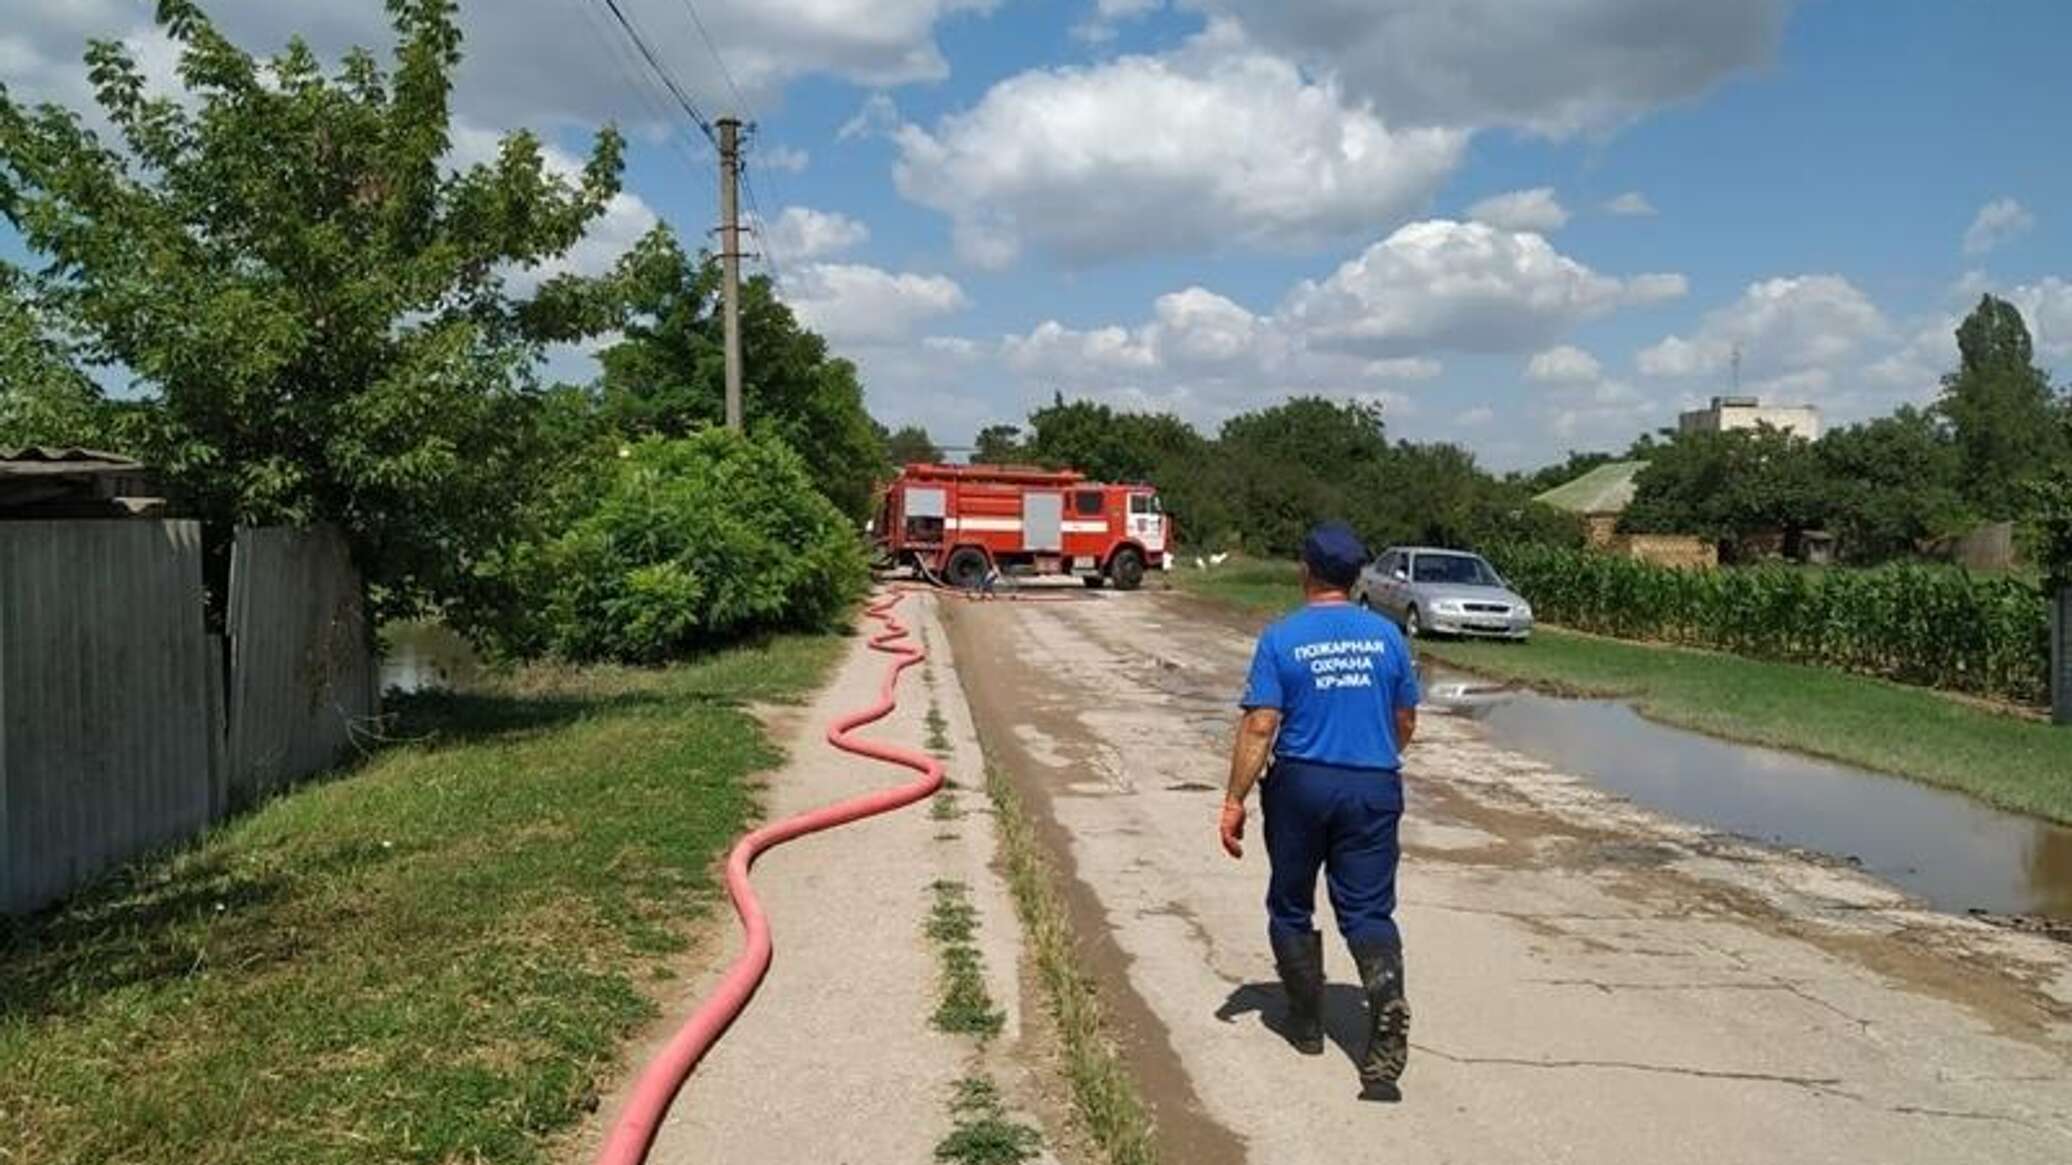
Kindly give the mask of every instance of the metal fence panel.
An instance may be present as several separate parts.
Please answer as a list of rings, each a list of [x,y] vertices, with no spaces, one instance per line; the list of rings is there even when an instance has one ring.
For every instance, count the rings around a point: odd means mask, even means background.
[[[29,911],[65,894],[111,865],[203,829],[210,820],[208,670],[199,525],[185,521],[0,522],[0,912]]]
[[[2053,718],[2055,723],[2062,726],[2072,726],[2072,587],[2064,587],[2058,592],[2054,606],[2052,675],[2053,679]]]
[[[331,768],[352,753],[355,736],[377,712],[377,675],[361,582],[344,539],[335,529],[241,528],[234,537],[227,622],[231,645],[227,794],[231,809],[251,804],[284,785]]]

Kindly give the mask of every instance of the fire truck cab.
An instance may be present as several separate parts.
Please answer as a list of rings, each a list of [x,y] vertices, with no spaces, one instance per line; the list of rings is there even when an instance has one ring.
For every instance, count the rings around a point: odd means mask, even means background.
[[[1168,523],[1156,490],[1149,485],[1090,483],[1077,471],[1018,466],[906,465],[887,489],[873,527],[883,560],[936,576],[954,587],[977,587],[992,567],[1004,573],[1081,576],[1091,587],[1111,582],[1120,590],[1138,588],[1146,570],[1168,566]]]

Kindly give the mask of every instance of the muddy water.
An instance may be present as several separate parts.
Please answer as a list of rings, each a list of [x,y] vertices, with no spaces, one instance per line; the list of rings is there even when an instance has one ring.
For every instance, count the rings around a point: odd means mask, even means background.
[[[383,691],[414,692],[468,687],[480,672],[480,661],[467,641],[442,624],[423,622],[390,624],[382,629],[381,687]]]
[[[1623,704],[1516,693],[1435,673],[1431,687],[1435,702],[1453,706],[1484,725],[1497,744],[1583,776],[1648,808],[1751,838],[1816,851],[1849,861],[1949,912],[1973,910],[2072,920],[2072,830],[1996,809],[1960,794],[1780,751],[1738,745],[1652,723]]]

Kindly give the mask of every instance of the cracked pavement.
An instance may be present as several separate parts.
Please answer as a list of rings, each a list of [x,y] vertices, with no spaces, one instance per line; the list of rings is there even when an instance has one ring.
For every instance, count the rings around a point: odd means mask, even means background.
[[[1282,1005],[1263,931],[1265,864],[1255,829],[1243,863],[1225,859],[1213,837],[1236,695],[1251,645],[1243,621],[1175,595],[1143,592],[1072,603],[959,605],[948,612],[955,662],[990,759],[1017,779],[1074,882],[1073,911],[1092,964],[1124,1018],[1123,1045],[1144,1073],[1173,1160],[1274,1162],[1703,1160],[1710,1162],[2065,1162],[2072,1147],[2072,946],[1930,911],[1891,887],[1843,866],[1729,837],[1636,808],[1575,777],[1491,744],[1469,718],[1429,713],[1408,759],[1401,904],[1415,1049],[1400,1104],[1362,1101],[1350,1060],[1361,1020],[1350,962],[1334,934],[1327,942],[1327,1056],[1300,1058],[1272,1032]]]

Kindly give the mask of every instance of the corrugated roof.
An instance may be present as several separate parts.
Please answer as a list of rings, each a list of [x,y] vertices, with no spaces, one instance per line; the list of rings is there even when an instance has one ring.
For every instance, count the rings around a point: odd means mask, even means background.
[[[0,448],[0,476],[70,476],[112,473],[135,473],[145,469],[141,462],[118,454],[80,448],[60,448],[36,446],[28,446],[10,449]]]
[[[1581,514],[1610,514],[1623,512],[1635,495],[1634,477],[1647,465],[1646,461],[1624,461],[1602,465],[1575,479],[1536,496],[1534,500],[1564,510]]]

